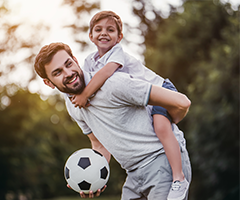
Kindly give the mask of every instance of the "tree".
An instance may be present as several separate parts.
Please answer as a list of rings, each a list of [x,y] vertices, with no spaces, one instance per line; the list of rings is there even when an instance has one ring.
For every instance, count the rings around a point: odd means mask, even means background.
[[[101,9],[100,8],[100,3],[99,1],[91,2],[84,0],[64,0],[64,4],[70,5],[72,9],[76,16],[76,21],[73,21],[73,23],[65,27],[70,28],[71,28],[73,35],[75,38],[75,42],[80,45],[79,46],[80,51],[84,51],[88,49],[89,47],[89,40],[88,36],[89,22],[85,20],[87,15],[88,16],[91,15],[93,11]]]
[[[12,22],[9,19],[13,16],[12,11],[9,7],[7,0],[0,1],[0,15],[1,19],[0,24],[1,28],[0,49],[0,83],[0,87],[7,84],[16,83],[21,87],[27,87],[28,83],[37,77],[33,71],[32,63],[34,63],[34,59],[36,54],[39,50],[43,35],[47,33],[48,27],[41,24],[37,24],[33,26],[22,21]],[[19,77],[19,69],[27,71],[23,76],[24,77]]]
[[[239,194],[239,182],[238,178],[239,170],[239,111],[239,45],[239,36],[237,12],[232,9],[230,4],[223,4],[218,1],[187,1],[184,3],[180,13],[176,9],[172,8],[169,18],[162,18],[161,12],[150,6],[145,6],[149,1],[136,0],[138,6],[133,8],[133,12],[138,15],[141,21],[142,26],[146,27],[141,31],[145,39],[144,44],[146,49],[144,54],[146,65],[162,76],[170,78],[180,91],[186,94],[191,99],[192,103],[189,114],[184,121],[180,123],[180,127],[186,134],[193,170],[193,179],[190,190],[190,198],[199,199],[235,199]],[[149,10],[154,13],[155,17],[153,20],[148,20],[146,14]]]
[[[67,188],[63,175],[63,170],[64,164],[69,155],[78,149],[83,148],[90,147],[90,143],[87,137],[82,134],[80,129],[67,114],[62,97],[58,94],[42,99],[42,94],[31,94],[27,89],[28,84],[36,78],[33,68],[34,59],[36,54],[40,49],[42,37],[50,29],[39,24],[33,27],[24,22],[12,23],[7,20],[12,13],[6,1],[2,1],[0,6],[1,26],[1,32],[3,37],[0,38],[1,49],[0,50],[1,65],[0,72],[0,129],[0,167],[1,171],[0,176],[0,199],[5,199],[5,196],[12,194],[16,196],[19,193],[29,196],[28,199],[35,198],[49,198],[64,195],[78,195]],[[73,6],[78,17],[78,22],[69,25],[64,28],[71,27],[80,49],[85,49],[84,41],[79,40],[76,33],[83,30],[80,25],[81,18],[99,6],[99,3],[91,4],[81,1],[65,1]],[[108,190],[103,194],[115,193],[120,193],[121,185],[117,184],[110,177]],[[26,77],[22,78],[20,82],[14,80],[13,76],[15,71],[22,67],[24,67]],[[112,160],[110,165],[120,169],[111,176],[122,174],[121,168]],[[21,33],[21,29],[27,29],[30,33],[25,37]],[[19,54],[24,56],[18,57]],[[123,182],[123,178],[119,182]]]
[[[1,199],[5,199],[6,192],[12,191],[16,193],[20,191],[24,194],[30,194],[35,198],[47,198],[60,195],[72,194],[66,186],[63,175],[64,164],[69,155],[79,148],[89,147],[90,143],[87,137],[84,137],[77,125],[72,120],[66,111],[63,99],[59,96],[51,96],[45,101],[41,100],[37,94],[32,94],[25,90],[20,89],[15,85],[8,85],[1,90],[0,100],[1,98],[0,111],[0,153],[1,173],[1,185],[0,189]]]

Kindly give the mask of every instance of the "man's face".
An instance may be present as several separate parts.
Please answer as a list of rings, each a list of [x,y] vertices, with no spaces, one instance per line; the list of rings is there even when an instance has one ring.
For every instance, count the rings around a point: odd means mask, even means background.
[[[50,63],[46,65],[45,66],[46,71],[48,78],[49,79],[44,79],[44,83],[52,88],[58,87],[57,88],[62,92],[72,94],[78,94],[82,92],[85,87],[84,75],[78,64],[76,59],[71,57],[65,50],[59,50],[53,57]]]
[[[92,32],[89,36],[92,42],[97,46],[98,50],[100,56],[102,56],[115,45],[115,44],[120,42],[123,36],[122,33],[118,33],[118,30],[115,21],[111,19],[106,18],[99,21],[99,22],[94,25]]]

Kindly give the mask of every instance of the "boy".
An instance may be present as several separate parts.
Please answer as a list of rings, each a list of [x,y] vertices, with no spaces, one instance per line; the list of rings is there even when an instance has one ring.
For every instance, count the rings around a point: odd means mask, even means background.
[[[90,23],[90,31],[89,36],[91,41],[97,46],[98,52],[89,55],[86,59],[83,68],[85,71],[92,72],[97,72],[81,94],[73,96],[71,99],[72,103],[80,108],[89,105],[88,99],[96,92],[115,71],[125,72],[131,75],[132,77],[144,80],[149,82],[172,90],[176,90],[172,83],[167,79],[165,80],[147,68],[134,58],[123,51],[119,43],[123,37],[122,30],[122,23],[120,17],[113,12],[109,11],[103,11],[96,14],[92,19]],[[161,107],[155,106],[152,109],[153,123],[155,132],[164,147],[165,152],[172,169],[173,177],[173,183],[168,196],[168,200],[180,200],[184,198],[188,189],[189,185],[188,181],[185,178],[182,170],[181,157],[179,145],[172,131],[171,125],[172,121],[171,117],[165,109]],[[180,190],[180,186],[187,187],[185,191]],[[173,121],[173,123],[178,123],[178,121]]]

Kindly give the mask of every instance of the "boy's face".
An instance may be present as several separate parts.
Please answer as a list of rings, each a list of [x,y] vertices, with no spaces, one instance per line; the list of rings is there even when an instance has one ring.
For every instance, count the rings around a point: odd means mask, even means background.
[[[53,57],[50,63],[46,65],[45,66],[46,71],[48,79],[44,79],[44,83],[54,89],[56,87],[62,92],[72,94],[78,94],[82,92],[85,87],[85,83],[83,73],[78,64],[76,58],[72,58],[65,50],[59,50]]]
[[[122,33],[118,33],[118,30],[115,21],[112,19],[105,18],[105,19],[100,20],[99,22],[95,24],[93,28],[92,33],[89,34],[89,36],[92,42],[97,46],[98,50],[100,56],[102,56],[115,45],[115,44],[120,42],[123,36],[123,34]]]

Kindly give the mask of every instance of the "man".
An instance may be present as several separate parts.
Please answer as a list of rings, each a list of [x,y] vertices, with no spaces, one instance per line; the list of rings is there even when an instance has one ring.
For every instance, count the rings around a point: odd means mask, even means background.
[[[171,187],[172,177],[171,170],[165,154],[163,147],[155,133],[152,124],[152,119],[149,112],[150,107],[145,105],[158,105],[167,109],[173,120],[173,122],[177,123],[182,120],[187,113],[190,105],[190,102],[186,96],[177,92],[171,91],[131,77],[129,74],[117,72],[112,75],[91,99],[91,106],[79,109],[74,106],[69,99],[69,95],[81,93],[94,74],[87,73],[81,70],[76,59],[72,54],[71,50],[67,45],[60,43],[53,43],[43,47],[40,51],[36,58],[34,67],[39,76],[43,78],[45,84],[53,88],[57,87],[60,91],[69,94],[65,98],[67,109],[72,118],[76,121],[82,130],[89,138],[92,144],[92,148],[101,152],[109,162],[112,154],[126,171],[128,175],[122,191],[122,200],[132,199],[165,200]],[[175,124],[172,124],[173,131],[179,143],[181,151],[183,170],[186,178],[190,183],[191,177],[191,169],[187,151],[185,147],[185,140],[182,133]],[[185,189],[179,184],[176,190]],[[89,198],[94,197],[94,194],[90,193]],[[99,196],[101,191],[97,192],[96,196]],[[82,192],[80,197],[86,197]]]

